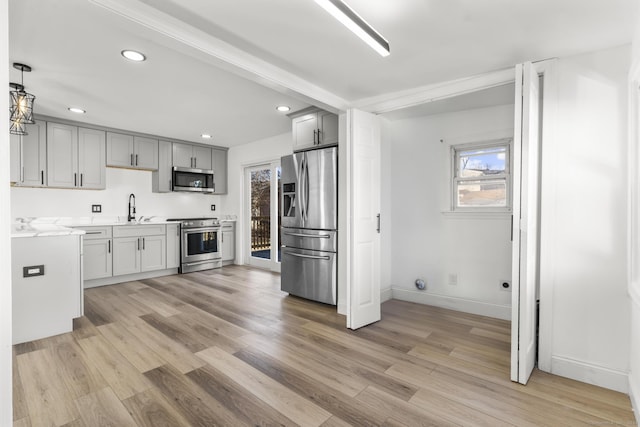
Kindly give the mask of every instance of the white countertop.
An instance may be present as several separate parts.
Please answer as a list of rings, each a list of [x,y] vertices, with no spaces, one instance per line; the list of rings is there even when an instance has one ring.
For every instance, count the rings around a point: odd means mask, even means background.
[[[50,236],[58,236],[75,234],[80,235],[86,234],[83,230],[74,227],[105,226],[166,224],[175,223],[169,221],[164,217],[148,217],[140,216],[136,222],[127,222],[126,217],[39,217],[19,218],[12,224],[11,237],[16,238]]]
[[[12,238],[38,237],[72,235],[84,235],[85,231],[54,224],[40,224],[20,223],[12,224],[11,235]]]

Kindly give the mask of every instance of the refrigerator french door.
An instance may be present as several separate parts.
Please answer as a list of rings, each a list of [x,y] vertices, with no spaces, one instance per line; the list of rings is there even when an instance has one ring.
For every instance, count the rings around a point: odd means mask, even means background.
[[[337,303],[337,146],[297,153],[282,158],[281,195],[281,234],[282,244],[281,289],[293,295],[333,305]]]

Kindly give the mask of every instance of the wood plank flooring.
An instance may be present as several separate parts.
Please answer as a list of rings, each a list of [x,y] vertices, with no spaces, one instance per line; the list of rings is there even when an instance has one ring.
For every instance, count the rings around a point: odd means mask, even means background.
[[[14,426],[239,426],[243,425],[358,426],[520,426],[637,425],[627,395],[535,371],[527,387],[509,381],[510,322],[393,300],[383,304],[383,320],[354,332],[346,329],[344,317],[337,314],[334,308],[289,296],[279,291],[279,275],[242,266],[231,266],[216,270],[158,278],[86,290],[85,317],[75,320],[74,332],[14,346]]]

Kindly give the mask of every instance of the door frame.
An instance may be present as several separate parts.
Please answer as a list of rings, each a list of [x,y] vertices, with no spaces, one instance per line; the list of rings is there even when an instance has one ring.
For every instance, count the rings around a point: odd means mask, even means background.
[[[251,197],[250,178],[249,173],[254,170],[266,169],[269,168],[273,171],[280,167],[280,159],[266,161],[243,165],[243,218],[244,238],[242,243],[244,256],[244,264],[277,272],[281,272],[281,264],[277,259],[277,248],[281,245],[277,238],[279,230],[278,221],[271,221],[270,228],[272,248],[275,246],[276,250],[271,250],[271,259],[267,260],[262,260],[251,256],[251,216],[250,209]],[[271,210],[271,218],[279,218],[278,205],[278,191],[277,173],[271,173],[271,180],[270,202]]]
[[[542,120],[543,126],[540,138],[541,149],[540,166],[540,226],[538,231],[539,245],[547,246],[555,240],[555,229],[557,225],[554,221],[556,210],[553,200],[556,192],[554,183],[556,167],[559,163],[555,140],[555,120],[558,102],[556,69],[557,58],[534,62],[539,75],[543,76],[542,99]],[[366,100],[355,107],[375,114],[379,114],[449,98],[515,82],[515,65],[510,68],[456,80],[429,85],[412,91],[410,95],[400,92]],[[540,284],[538,290],[540,303],[538,334],[538,368],[543,371],[550,372],[553,337],[553,292],[555,281],[555,265],[557,261],[541,250],[538,275]]]

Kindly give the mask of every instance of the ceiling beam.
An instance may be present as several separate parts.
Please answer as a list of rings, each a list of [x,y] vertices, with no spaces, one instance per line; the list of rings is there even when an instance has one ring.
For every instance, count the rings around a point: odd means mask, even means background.
[[[220,68],[277,91],[305,102],[335,113],[345,111],[349,105],[348,101],[292,73],[267,62],[180,20],[138,0],[88,0],[92,3],[176,41],[192,48],[205,55],[202,59]]]

